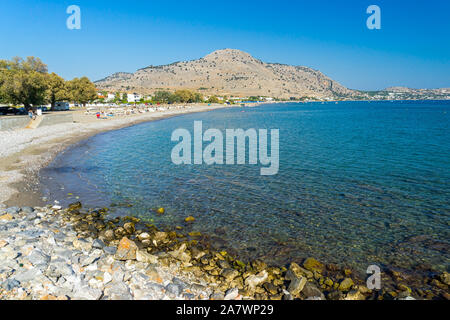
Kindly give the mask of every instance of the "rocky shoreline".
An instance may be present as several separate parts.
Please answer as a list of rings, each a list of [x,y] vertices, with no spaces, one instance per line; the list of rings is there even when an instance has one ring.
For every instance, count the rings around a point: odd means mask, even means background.
[[[181,226],[172,231],[160,231],[154,225],[146,224],[134,217],[108,218],[108,208],[83,210],[81,203],[75,203],[64,209],[57,205],[49,205],[45,207],[18,207],[0,208],[0,299],[69,300],[85,299],[90,300],[153,300],[157,299],[204,300],[290,300],[294,299],[317,300],[338,300],[395,299],[399,300],[426,299],[449,299],[450,276],[446,272],[424,280],[431,288],[424,290],[408,286],[407,276],[393,272],[383,273],[382,279],[388,283],[381,291],[369,290],[362,279],[357,278],[350,269],[331,264],[323,264],[313,258],[308,258],[300,265],[294,262],[285,267],[274,267],[258,260],[245,263],[236,259],[225,251],[214,251],[200,241],[202,235],[198,233],[184,234]],[[193,219],[188,217],[185,223],[193,223]]]

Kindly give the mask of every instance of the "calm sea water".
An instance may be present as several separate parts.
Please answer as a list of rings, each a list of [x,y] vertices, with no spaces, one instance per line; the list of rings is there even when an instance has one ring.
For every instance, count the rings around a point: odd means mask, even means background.
[[[251,108],[232,108],[182,116],[143,124],[97,135],[74,146],[58,156],[50,166],[41,173],[45,194],[66,204],[78,197],[85,205],[98,207],[118,204],[115,214],[131,214],[152,222],[162,228],[184,225],[183,219],[191,214],[197,220],[184,230],[201,232],[210,236],[213,245],[238,253],[241,258],[262,258],[274,264],[283,264],[310,256],[329,262],[350,265],[362,271],[374,263],[414,270],[431,266],[438,270],[448,269],[450,241],[450,102],[346,102],[342,103],[277,104]],[[276,176],[260,176],[260,165],[174,165],[171,161],[171,150],[176,143],[170,141],[172,130],[185,128],[193,132],[193,120],[203,120],[203,129],[250,128],[280,129],[280,170]],[[166,207],[166,214],[159,216],[152,210],[157,207]]]

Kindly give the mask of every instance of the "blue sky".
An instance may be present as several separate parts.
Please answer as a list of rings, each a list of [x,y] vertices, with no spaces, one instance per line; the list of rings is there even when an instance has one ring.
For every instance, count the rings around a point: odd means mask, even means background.
[[[133,72],[149,65],[169,64],[175,61],[197,59],[217,49],[232,48],[243,50],[264,61],[308,66],[321,71],[335,80],[352,89],[375,90],[398,85],[419,88],[450,87],[450,0],[411,1],[397,0],[284,1],[247,0],[132,1],[75,0],[61,1],[1,0],[0,5],[0,59],[9,59],[15,56],[38,56],[55,72],[68,79],[85,75],[93,80],[97,80],[117,71]],[[366,26],[366,7],[376,3],[381,9],[381,30],[369,30]],[[67,30],[66,25],[67,15],[66,8],[70,5],[78,5],[81,9],[81,30]]]

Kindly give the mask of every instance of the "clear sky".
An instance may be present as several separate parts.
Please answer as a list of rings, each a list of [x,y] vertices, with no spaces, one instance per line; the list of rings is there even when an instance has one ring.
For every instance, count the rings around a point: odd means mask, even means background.
[[[391,86],[406,86],[416,88],[450,87],[450,0],[369,0],[290,1],[282,0],[239,0],[138,1],[88,0],[0,0],[0,59],[9,59],[15,56],[38,56],[55,72],[68,79],[85,75],[92,80],[98,80],[117,71],[133,72],[143,67],[199,58],[217,49],[230,48],[243,50],[264,61],[307,66],[321,71],[338,82],[352,89],[375,90]],[[373,3],[381,7],[381,30],[370,30],[366,27],[367,7]],[[67,15],[66,10],[69,5],[78,5],[81,9],[81,30],[69,30],[66,26]]]

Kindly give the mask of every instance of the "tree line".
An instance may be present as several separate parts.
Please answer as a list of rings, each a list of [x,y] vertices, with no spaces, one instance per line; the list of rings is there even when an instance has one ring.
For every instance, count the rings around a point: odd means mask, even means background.
[[[142,103],[161,103],[165,104],[182,103],[220,103],[220,100],[215,96],[210,96],[206,101],[202,94],[185,89],[184,89],[173,92],[161,90],[155,92],[152,97],[145,98],[141,98],[139,102]],[[108,101],[116,103],[128,103],[127,93],[119,92],[115,92],[113,100],[107,100],[104,98],[108,95],[108,91],[101,91],[102,97],[96,101],[103,103]]]
[[[152,97],[153,102],[160,103],[166,103],[170,104],[175,103],[205,103],[203,102],[212,103],[219,103],[219,99],[215,96],[211,96],[205,101],[203,95],[197,92],[193,92],[185,89],[181,90],[178,90],[174,92],[166,91],[155,91],[153,99]]]
[[[67,81],[55,73],[48,73],[47,65],[42,62],[39,58],[33,57],[28,57],[24,59],[16,57],[11,60],[0,60],[0,102],[18,105],[23,105],[27,110],[40,105],[50,104],[53,108],[57,102],[64,101],[70,101],[84,105],[88,102],[97,99],[97,92],[95,86],[87,77],[75,78],[73,80]]]

